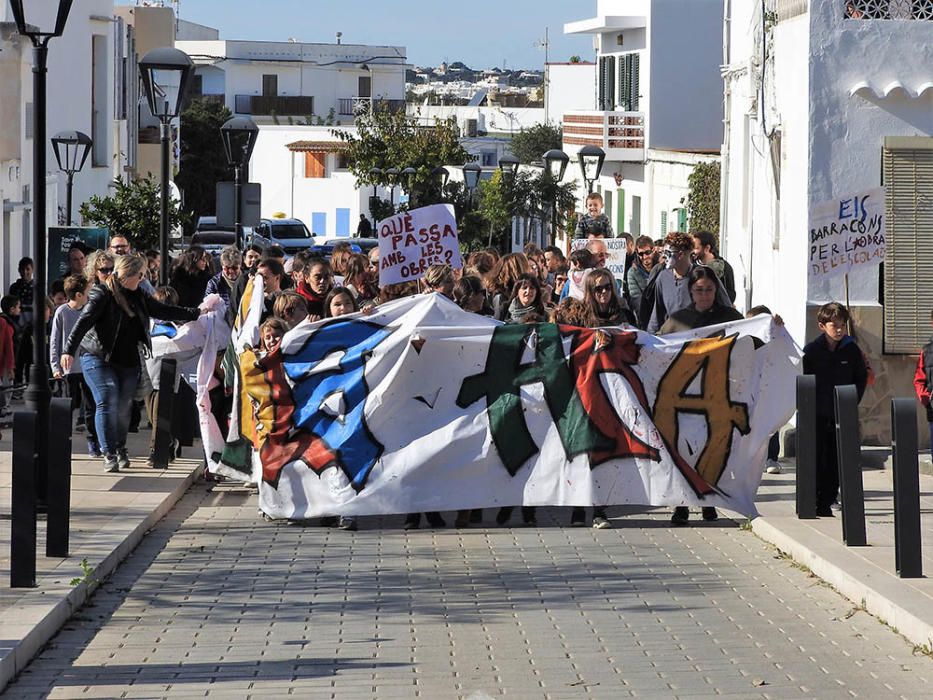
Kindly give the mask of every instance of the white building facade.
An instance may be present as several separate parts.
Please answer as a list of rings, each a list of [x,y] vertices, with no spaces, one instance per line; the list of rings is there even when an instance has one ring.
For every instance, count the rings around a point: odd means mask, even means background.
[[[724,86],[726,127],[723,148],[722,252],[735,267],[738,302],[744,306],[764,304],[783,316],[792,335],[801,344],[817,336],[816,309],[827,301],[849,302],[854,316],[854,332],[877,377],[862,404],[864,438],[882,440],[889,438],[889,398],[912,395],[911,381],[919,347],[929,338],[933,291],[928,271],[933,270],[933,33],[933,6],[911,0],[767,0],[764,15],[757,0],[726,1]],[[884,265],[860,269],[845,279],[810,280],[808,214],[815,204],[883,185],[887,188],[887,257]]]
[[[176,40],[175,46],[191,56],[197,67],[191,94],[221,101],[236,115],[250,116],[258,123],[283,124],[332,119],[333,124],[352,124],[355,114],[376,104],[394,110],[404,110],[406,57],[405,48],[397,46],[222,40],[201,40]],[[186,28],[187,35],[195,34],[194,29]],[[197,33],[204,36],[206,27]]]
[[[606,162],[594,189],[603,195],[606,211],[616,233],[626,232],[658,239],[670,231],[687,230],[686,204],[687,178],[696,163],[717,160],[722,136],[722,81],[719,70],[722,48],[722,0],[597,0],[597,17],[565,24],[565,33],[593,35],[597,54],[595,88],[588,103],[564,108],[562,117],[564,150],[574,159],[581,146],[592,144],[606,151]],[[574,175],[580,180],[576,164]]]

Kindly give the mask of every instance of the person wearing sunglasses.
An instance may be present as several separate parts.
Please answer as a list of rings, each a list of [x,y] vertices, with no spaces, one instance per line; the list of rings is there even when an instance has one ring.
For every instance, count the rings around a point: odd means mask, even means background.
[[[82,368],[96,405],[95,422],[105,468],[110,473],[131,466],[126,447],[126,437],[129,427],[132,403],[140,376],[140,345],[146,353],[151,354],[149,319],[153,317],[169,321],[185,321],[197,319],[200,309],[168,305],[159,302],[139,288],[148,268],[145,257],[131,255],[120,255],[105,281],[92,287],[88,295],[88,300],[66,341],[60,359],[61,370],[68,373],[80,346]]]
[[[652,239],[647,236],[640,236],[635,243],[635,259],[626,274],[627,287],[629,295],[630,308],[637,311],[640,307],[643,293],[648,284],[651,272],[655,264],[655,253]]]
[[[673,314],[691,305],[692,301],[688,285],[688,280],[692,270],[698,264],[692,259],[693,239],[689,234],[681,232],[671,232],[665,238],[662,253],[663,268],[655,275],[643,293],[641,309],[645,322],[645,330],[655,335],[667,319]],[[725,307],[731,307],[732,303],[722,285],[713,273],[716,280],[716,300]]]

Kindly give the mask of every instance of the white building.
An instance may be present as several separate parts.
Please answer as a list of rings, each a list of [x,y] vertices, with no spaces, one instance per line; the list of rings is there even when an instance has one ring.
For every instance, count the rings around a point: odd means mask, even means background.
[[[722,137],[722,80],[719,69],[722,50],[722,0],[598,0],[596,17],[565,24],[565,34],[592,34],[597,52],[596,87],[589,100],[572,108],[565,105],[562,117],[564,150],[573,158],[582,145],[592,144],[606,151],[606,161],[595,189],[604,195],[605,209],[616,231],[658,238],[673,230],[686,230],[687,177],[697,162],[717,159]],[[574,162],[572,176],[583,182]]]
[[[933,290],[929,274],[933,267],[933,49],[933,5],[909,0],[768,0],[763,17],[757,0],[726,1],[725,72],[726,133],[723,148],[722,253],[734,264],[740,303],[767,305],[783,316],[792,335],[800,344],[818,335],[814,313],[821,303],[846,300],[843,278],[817,282],[808,280],[808,214],[812,205],[881,185],[887,186],[887,258],[884,264],[850,274],[848,292],[857,338],[878,377],[862,404],[864,437],[882,440],[889,436],[889,397],[912,395],[911,381],[919,347],[929,338]]]
[[[303,220],[315,236],[347,236],[355,233],[360,213],[368,215],[368,198],[372,193],[372,188],[357,189],[354,175],[347,169],[344,154],[344,143],[337,138],[330,127],[261,125],[256,145],[250,161],[250,181],[262,183],[261,217],[268,218],[281,214]],[[389,192],[378,187],[378,195],[388,200]],[[345,131],[356,134],[356,127],[340,127]],[[400,192],[396,188],[396,202]]]
[[[187,53],[197,66],[191,94],[221,100],[234,114],[251,116],[257,123],[304,123],[311,117],[326,120],[333,113],[334,123],[352,124],[354,114],[377,103],[394,110],[404,109],[406,58],[404,47],[367,45],[289,42],[241,41],[214,39],[182,40],[175,41],[176,47]],[[185,36],[206,36],[208,28],[185,28]]]

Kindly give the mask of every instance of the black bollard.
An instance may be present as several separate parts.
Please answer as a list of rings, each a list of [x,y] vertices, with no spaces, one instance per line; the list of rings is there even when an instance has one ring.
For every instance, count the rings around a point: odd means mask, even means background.
[[[840,483],[840,497],[842,505],[842,520],[843,540],[847,546],[867,546],[865,523],[864,497],[860,458],[860,442],[857,389],[853,384],[835,387],[835,411],[837,454]]]
[[[797,464],[796,475],[796,511],[799,519],[816,519],[816,384],[814,375],[798,375],[797,380],[796,391],[797,405],[796,455]]]
[[[891,405],[895,541],[896,570],[900,578],[922,578],[921,524],[919,494],[918,440],[916,422],[916,401],[912,398],[894,398]]]
[[[175,359],[164,359],[161,364],[156,415],[156,426],[155,443],[153,456],[154,464],[157,468],[166,468],[173,457],[173,447],[172,424],[177,366]]]
[[[14,588],[36,586],[36,431],[37,418],[35,411],[17,411],[13,417],[11,515],[10,586]]]
[[[46,548],[46,556],[63,558],[68,556],[70,527],[70,499],[72,470],[71,457],[72,452],[71,443],[72,436],[71,429],[72,412],[70,398],[53,398],[50,405],[50,424],[56,426],[55,437],[51,439],[48,448],[48,502]]]

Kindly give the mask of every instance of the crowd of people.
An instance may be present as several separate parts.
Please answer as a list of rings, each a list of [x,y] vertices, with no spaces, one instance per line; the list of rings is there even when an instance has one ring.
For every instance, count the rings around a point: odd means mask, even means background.
[[[735,292],[731,266],[719,256],[712,234],[673,232],[659,240],[625,235],[625,269],[621,277],[607,268],[606,233],[611,233],[597,194],[587,199],[587,211],[576,231],[586,242],[566,257],[560,248],[527,245],[522,252],[501,253],[493,247],[468,254],[461,270],[433,264],[420,281],[379,285],[380,251],[356,252],[348,241],[335,246],[329,260],[307,249],[287,259],[281,248],[225,248],[216,261],[202,248],[193,244],[171,263],[170,285],[159,286],[160,252],[134,253],[127,237],[115,235],[105,250],[89,250],[76,243],[68,253],[68,274],[51,284],[45,311],[52,376],[77,413],[76,430],[86,432],[88,453],[103,459],[105,469],[114,473],[131,465],[125,439],[146,406],[151,426],[156,424],[159,368],[150,358],[151,334],[196,318],[206,310],[205,298],[220,298],[231,322],[250,278],[261,276],[265,298],[260,330],[260,354],[275,351],[286,332],[300,323],[368,310],[388,301],[420,293],[440,293],[468,312],[515,324],[547,321],[585,327],[627,326],[662,335],[722,323],[742,317],[733,307]],[[9,383],[20,386],[31,359],[31,324],[36,322],[33,300],[32,261],[25,257],[19,264],[20,276],[0,302],[0,376]],[[229,375],[218,360],[212,396],[215,415],[223,428],[232,404]],[[779,472],[777,435],[769,444],[767,472]],[[454,523],[463,528],[483,517],[480,511],[460,511]],[[594,528],[611,527],[603,509],[594,507],[591,522]],[[356,529],[354,518],[326,518],[323,524]],[[690,511],[677,507],[672,518],[673,525],[686,525]],[[574,527],[586,524],[584,508],[573,508],[570,521]],[[523,507],[520,516],[526,525],[536,524],[535,508]],[[810,361],[826,363],[826,343],[818,346]],[[440,513],[426,513],[426,520],[436,528],[446,524]],[[512,516],[513,508],[502,508],[495,519],[504,526]],[[408,514],[405,528],[419,527],[422,514]],[[845,308],[832,310],[825,323],[837,323]],[[703,508],[703,519],[716,520],[714,508]],[[848,341],[835,340],[847,353],[854,355]],[[748,315],[771,312],[759,306]],[[824,493],[821,514],[829,508]],[[151,452],[148,464],[158,467]],[[821,491],[832,491],[829,481]]]

